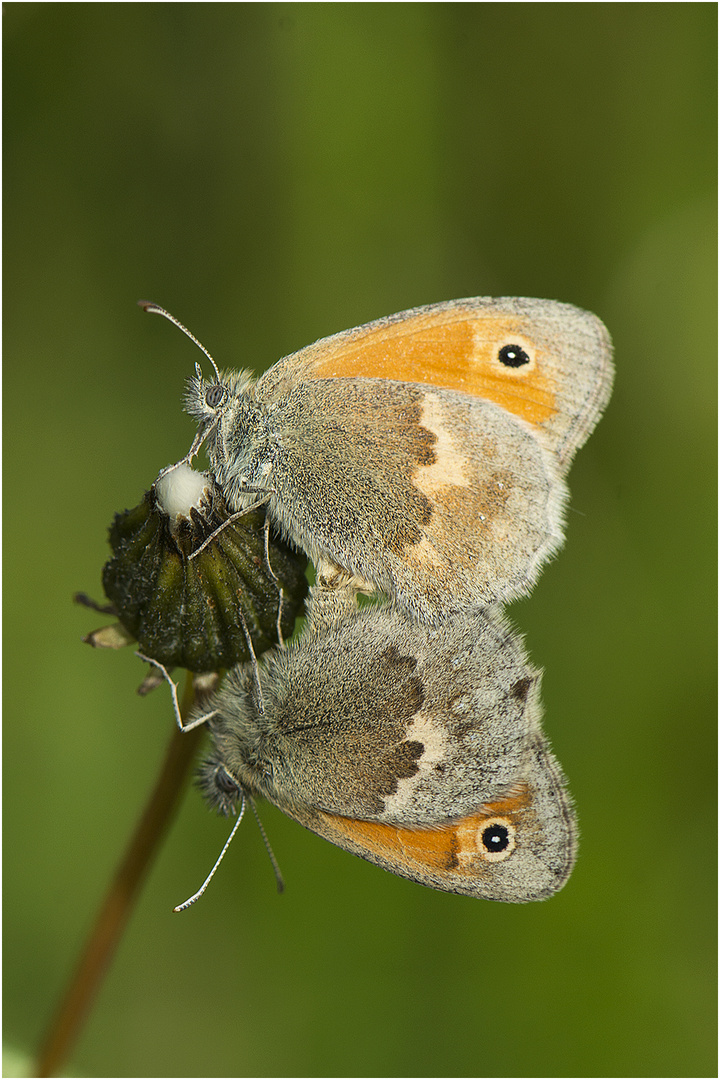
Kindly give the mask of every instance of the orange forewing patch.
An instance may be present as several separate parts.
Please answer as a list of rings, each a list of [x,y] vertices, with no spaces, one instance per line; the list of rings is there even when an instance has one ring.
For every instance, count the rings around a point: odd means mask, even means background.
[[[400,863],[409,867],[414,864],[429,871],[462,872],[462,866],[478,854],[477,834],[484,821],[499,816],[509,816],[520,813],[529,806],[531,795],[526,785],[518,785],[516,792],[504,799],[483,805],[478,812],[445,826],[434,828],[412,829],[376,822],[367,821],[320,813],[320,817],[334,835],[347,838],[368,852],[393,863]]]
[[[523,344],[529,340],[512,317],[473,317],[463,310],[450,310],[418,315],[360,332],[344,342],[332,338],[318,343],[308,376],[312,378],[369,377],[428,384],[458,391],[490,400],[530,423],[540,424],[555,413],[555,393],[550,379],[543,372],[543,350],[534,346],[535,358],[531,368],[505,368],[497,361],[497,351],[502,345],[510,342]]]
[[[505,798],[489,803],[483,804],[482,811],[478,818],[509,816],[519,813],[527,809],[531,801],[531,791],[527,784],[519,783],[514,785]]]

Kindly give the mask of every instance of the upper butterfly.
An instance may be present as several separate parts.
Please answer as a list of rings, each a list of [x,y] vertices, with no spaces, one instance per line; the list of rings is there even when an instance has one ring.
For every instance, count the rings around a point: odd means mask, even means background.
[[[381,590],[419,618],[435,621],[449,613],[517,597],[530,591],[542,566],[562,544],[567,490],[564,478],[575,453],[592,432],[610,396],[613,370],[610,336],[596,316],[560,302],[518,298],[469,298],[416,308],[328,337],[279,361],[256,381],[248,372],[224,372],[219,380],[191,379],[186,407],[199,423],[214,475],[235,511],[262,497],[271,521],[313,559],[321,582],[351,576],[356,587]]]

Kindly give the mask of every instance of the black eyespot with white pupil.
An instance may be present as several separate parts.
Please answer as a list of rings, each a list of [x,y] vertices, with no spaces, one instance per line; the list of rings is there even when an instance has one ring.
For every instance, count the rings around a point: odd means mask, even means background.
[[[215,383],[208,388],[205,395],[205,402],[208,407],[212,409],[217,409],[225,401],[227,394],[227,390],[225,386],[220,383]]]
[[[506,826],[495,824],[484,829],[482,833],[482,844],[489,853],[498,853],[504,851],[509,845],[510,839],[509,832]]]
[[[509,857],[515,849],[516,843],[516,827],[510,819],[505,817],[498,817],[487,819],[479,826],[476,840],[478,852],[485,862],[493,863],[502,861]]]
[[[499,350],[498,357],[500,361],[504,366],[512,368],[518,368],[530,363],[530,357],[526,351],[518,344],[509,344],[504,346]]]

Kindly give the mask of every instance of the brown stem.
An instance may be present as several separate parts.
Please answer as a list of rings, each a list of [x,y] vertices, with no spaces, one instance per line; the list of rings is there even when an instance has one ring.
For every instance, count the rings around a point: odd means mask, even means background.
[[[135,904],[143,879],[155,856],[175,810],[203,731],[201,727],[184,734],[175,728],[156,784],[96,919],[76,968],[49,1026],[38,1056],[33,1077],[50,1077],[56,1075],[67,1060],[78,1037],[122,936],[123,931]],[[186,716],[193,699],[192,678],[188,676],[181,715]]]

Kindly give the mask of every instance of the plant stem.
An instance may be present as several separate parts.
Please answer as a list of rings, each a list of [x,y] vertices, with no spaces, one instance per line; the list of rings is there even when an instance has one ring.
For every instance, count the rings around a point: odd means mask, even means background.
[[[203,732],[202,726],[185,734],[175,728],[157,781],[89,935],[75,970],[49,1026],[38,1055],[33,1077],[53,1077],[62,1069],[75,1044],[112,960],[138,896],[141,884],[156,855],[176,808]],[[181,714],[186,717],[194,698],[192,677],[187,675]]]

